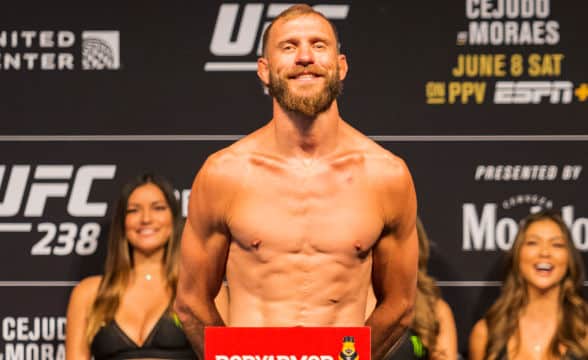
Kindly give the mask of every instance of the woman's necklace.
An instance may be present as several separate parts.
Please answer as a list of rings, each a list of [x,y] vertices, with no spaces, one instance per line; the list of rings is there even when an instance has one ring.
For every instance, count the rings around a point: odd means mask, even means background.
[[[138,277],[141,278],[145,279],[147,281],[152,281],[154,278],[154,276],[152,272],[146,272],[140,275],[138,275],[139,271],[136,272]]]

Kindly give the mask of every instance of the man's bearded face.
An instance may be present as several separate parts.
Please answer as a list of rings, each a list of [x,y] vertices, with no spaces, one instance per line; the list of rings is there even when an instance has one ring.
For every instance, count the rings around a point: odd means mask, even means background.
[[[326,71],[313,64],[305,66],[297,65],[292,69],[286,72],[281,76],[270,68],[268,89],[271,96],[273,96],[284,109],[290,111],[299,113],[309,117],[314,117],[327,110],[335,99],[341,94],[343,86],[342,82],[339,78],[339,66],[335,62],[334,71]],[[324,85],[319,87],[312,84],[310,86],[314,90],[308,89],[304,89],[305,85],[297,86],[303,89],[294,89],[289,86],[289,80],[304,76],[313,77],[318,77],[324,80]]]

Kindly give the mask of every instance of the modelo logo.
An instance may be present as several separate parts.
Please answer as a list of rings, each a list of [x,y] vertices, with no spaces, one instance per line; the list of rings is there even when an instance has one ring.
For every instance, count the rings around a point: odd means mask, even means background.
[[[261,55],[262,41],[262,34],[269,25],[271,20],[293,4],[289,3],[271,3],[266,5],[261,3],[251,3],[243,5],[232,3],[227,3],[220,6],[210,45],[210,50],[213,55],[225,57],[248,56]],[[207,62],[204,67],[205,71],[252,71],[256,69],[256,62]],[[321,13],[329,19],[334,20],[346,19],[349,11],[349,5],[343,4],[335,5],[319,4],[313,6],[313,9]],[[237,21],[241,13],[240,22]]]
[[[464,251],[493,251],[497,249],[507,251],[512,247],[518,228],[518,224],[516,220],[508,217],[497,218],[497,203],[488,203],[484,204],[480,215],[477,211],[474,203],[467,203],[462,205],[463,223],[463,242],[462,246]],[[574,209],[573,205],[563,206],[561,210],[562,217],[572,233],[573,241],[577,249],[581,251],[588,251],[588,218],[575,218]]]
[[[116,171],[116,165],[88,165],[80,166],[74,174],[74,165],[39,165],[34,169],[33,180],[24,206],[24,217],[41,217],[44,213],[48,198],[65,198],[70,190],[67,206],[67,213],[74,217],[103,217],[107,210],[107,204],[103,202],[88,202],[93,182],[100,179],[113,179]],[[6,165],[0,165],[0,187],[6,182],[5,192],[3,199],[0,203],[0,217],[12,217],[18,214],[22,206],[31,169],[31,165],[14,165],[6,181],[4,180],[6,173]]]

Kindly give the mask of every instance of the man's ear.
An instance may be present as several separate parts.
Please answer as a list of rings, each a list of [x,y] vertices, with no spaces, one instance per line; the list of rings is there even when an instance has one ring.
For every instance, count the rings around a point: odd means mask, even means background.
[[[267,59],[263,57],[259,57],[257,61],[257,74],[262,83],[267,86],[269,83],[269,68]]]
[[[346,58],[346,56],[342,54],[339,54],[337,59],[339,66],[339,78],[340,80],[344,80],[348,71],[348,64]]]

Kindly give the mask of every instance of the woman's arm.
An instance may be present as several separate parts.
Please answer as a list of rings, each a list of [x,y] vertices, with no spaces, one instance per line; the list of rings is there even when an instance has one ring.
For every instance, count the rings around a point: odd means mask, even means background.
[[[99,284],[101,280],[101,276],[94,276],[82,280],[73,290],[71,294],[67,310],[66,337],[65,345],[66,347],[66,359],[79,360],[89,360],[91,356],[89,345],[86,338],[86,331],[88,323],[88,315],[93,302],[96,296]]]
[[[469,342],[469,360],[484,360],[485,353],[488,339],[488,331],[486,323],[484,319],[477,322],[474,326],[470,335]]]
[[[439,322],[439,333],[437,337],[436,348],[431,357],[432,360],[440,360],[442,359],[453,360],[457,359],[457,334],[455,322],[451,308],[446,302],[439,298],[435,305],[435,314]]]

